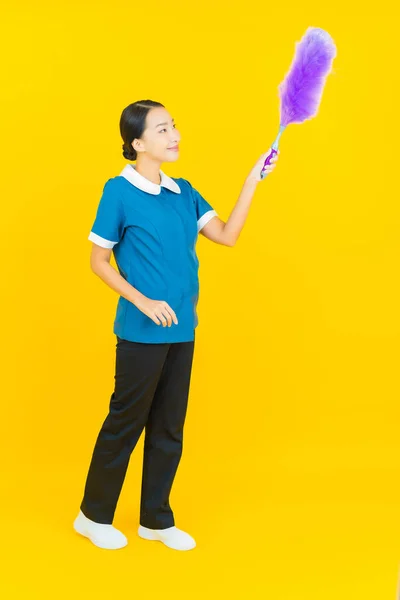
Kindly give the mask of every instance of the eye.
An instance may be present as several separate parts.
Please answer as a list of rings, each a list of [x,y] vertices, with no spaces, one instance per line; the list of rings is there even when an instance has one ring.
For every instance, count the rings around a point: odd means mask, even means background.
[[[166,129],[164,128],[158,132],[160,132],[160,133],[164,131],[166,131]],[[173,127],[176,127],[176,124],[174,124]]]

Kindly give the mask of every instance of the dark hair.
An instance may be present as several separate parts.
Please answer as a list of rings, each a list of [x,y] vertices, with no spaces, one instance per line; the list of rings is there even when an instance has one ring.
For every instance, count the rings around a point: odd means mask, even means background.
[[[136,160],[137,156],[136,150],[131,145],[133,140],[141,137],[146,127],[146,117],[149,111],[153,107],[164,107],[164,105],[158,102],[150,100],[141,100],[128,105],[123,111],[120,118],[120,130],[121,136],[124,142],[122,146],[124,159],[132,160]]]

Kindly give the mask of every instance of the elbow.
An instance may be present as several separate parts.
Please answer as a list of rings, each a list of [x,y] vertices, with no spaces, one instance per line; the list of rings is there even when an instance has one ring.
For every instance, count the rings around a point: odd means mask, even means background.
[[[99,275],[99,271],[98,266],[97,264],[91,262],[90,265],[91,272],[98,276]]]
[[[224,227],[221,233],[220,238],[220,243],[224,245],[229,247],[233,247],[236,243],[237,239],[236,239],[229,235],[227,231],[225,231],[225,227]]]
[[[98,264],[98,260],[97,260],[92,256],[90,259],[90,268],[92,272],[96,273],[97,268]]]
[[[90,267],[93,272],[98,275],[99,271],[102,270],[105,263],[110,263],[111,256],[112,250],[107,248],[101,247],[95,244],[94,243],[90,257]]]
[[[93,273],[95,273],[99,277],[101,272],[102,273],[104,269],[104,265],[109,264],[109,261],[105,259],[100,260],[98,259],[92,259],[90,262],[90,267]]]

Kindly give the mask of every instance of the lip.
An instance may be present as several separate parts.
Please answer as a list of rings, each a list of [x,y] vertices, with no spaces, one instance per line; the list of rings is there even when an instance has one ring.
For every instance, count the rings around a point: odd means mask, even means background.
[[[174,146],[176,147],[168,148],[168,150],[177,151],[179,150],[179,146]]]

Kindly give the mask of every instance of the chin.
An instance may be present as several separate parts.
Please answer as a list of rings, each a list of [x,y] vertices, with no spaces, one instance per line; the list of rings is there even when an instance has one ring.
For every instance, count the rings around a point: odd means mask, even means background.
[[[168,158],[167,162],[176,162],[178,160],[179,156],[179,151],[174,154],[177,156],[173,157],[175,156],[168,156]],[[171,154],[173,153],[168,153]]]

